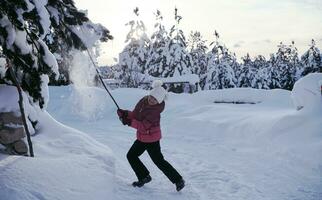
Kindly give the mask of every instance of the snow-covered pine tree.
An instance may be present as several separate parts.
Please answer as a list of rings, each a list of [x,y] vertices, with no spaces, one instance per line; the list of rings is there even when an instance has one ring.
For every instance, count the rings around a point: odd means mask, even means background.
[[[314,40],[312,39],[310,46],[310,48],[305,52],[301,58],[301,62],[303,66],[303,73],[302,71],[301,75],[304,76],[310,73],[318,72],[322,73],[322,56],[321,52],[316,46],[316,44]]]
[[[149,74],[155,77],[161,77],[163,69],[165,69],[166,65],[166,58],[164,54],[164,51],[170,40],[170,38],[167,31],[162,23],[163,17],[160,11],[158,9],[155,14],[154,14],[156,18],[156,23],[154,26],[154,31],[152,34],[151,39],[151,43],[149,49],[147,61],[145,69],[147,70],[148,74]]]
[[[164,50],[164,55],[166,59],[166,65],[162,72],[161,77],[178,77],[183,75],[187,75],[192,73],[191,66],[191,58],[187,50],[187,44],[186,39],[183,31],[179,27],[180,22],[182,18],[178,13],[178,9],[175,7],[175,18],[176,24],[171,27],[170,34],[170,40],[167,46]],[[184,85],[170,85],[169,91],[171,91],[179,93],[184,91]]]
[[[238,83],[237,84],[238,87],[255,87],[255,84],[253,83],[256,83],[255,77],[257,72],[256,68],[254,68],[254,64],[250,57],[248,53],[247,54],[247,55],[243,57],[242,58],[243,64],[242,62],[241,69],[241,70],[237,80]]]
[[[276,60],[276,56],[273,54],[271,54],[268,63],[268,72],[267,76],[269,81],[269,87],[270,89],[281,88],[280,79],[280,72],[278,66],[277,68]]]
[[[207,60],[206,53],[208,49],[208,48],[205,43],[207,41],[203,39],[201,34],[197,31],[193,32],[191,32],[188,41],[189,52],[191,57],[192,66],[192,70],[193,74],[195,74],[199,76],[200,81],[199,86],[203,89],[205,85],[206,74],[207,68]]]
[[[292,89],[294,84],[294,83],[301,78],[301,74],[303,71],[303,66],[300,61],[299,55],[298,54],[298,50],[295,46],[295,42],[293,40],[292,43],[290,46],[290,62],[293,69],[294,67],[295,72],[294,77],[294,82],[292,86]]]
[[[110,34],[109,30],[100,24],[95,24],[89,20],[87,16],[87,12],[83,11],[79,11],[75,6],[72,0],[59,1],[53,0],[49,0],[46,7],[50,15],[51,25],[54,28],[51,34],[46,36],[46,42],[49,47],[50,51],[54,54],[58,62],[60,76],[57,82],[51,77],[51,82],[55,84],[67,84],[70,82],[69,75],[69,71],[73,57],[74,50],[78,50],[81,51],[94,48],[97,48],[97,41],[106,42],[113,38]]]
[[[281,83],[281,88],[289,90],[292,90],[294,84],[296,79],[296,66],[294,66],[292,62],[296,59],[297,53],[292,52],[292,45],[286,45],[281,42],[279,46],[278,47],[278,51],[276,54],[276,59],[275,66],[279,72],[280,74],[279,79],[280,85]]]
[[[49,14],[45,6],[47,1],[43,0],[34,1],[32,0],[0,0],[0,43],[5,57],[11,60],[14,70],[23,90],[28,92],[28,94],[32,97],[31,100],[42,108],[46,105],[47,100],[44,94],[47,93],[48,75],[54,73],[57,75],[59,74],[56,59],[50,51],[44,41],[44,37],[48,34],[50,34],[50,25]],[[3,80],[10,85],[12,79],[7,72],[7,76]]]
[[[59,74],[57,62],[55,57],[50,50],[46,43],[55,42],[55,36],[60,35],[67,44],[68,47],[74,47],[78,49],[85,49],[88,41],[81,37],[81,30],[80,26],[85,25],[84,21],[88,20],[84,13],[78,11],[74,5],[73,0],[2,0],[0,3],[0,43],[5,57],[11,60],[16,74],[23,90],[28,92],[34,102],[42,108],[46,106],[47,99],[45,99],[48,88],[47,88],[49,76],[53,75],[57,78]],[[107,29],[101,27],[102,40],[112,39]],[[3,80],[10,84],[10,77],[6,76]]]
[[[232,88],[236,87],[236,81],[237,83],[236,77],[234,71],[235,66],[238,66],[237,60],[235,54],[231,52],[226,48],[220,63],[222,66],[222,71],[221,71],[223,79],[222,77],[221,81],[224,89],[225,88]]]
[[[229,51],[224,45],[219,43],[219,35],[215,30],[215,34],[216,40],[210,44],[211,50],[211,51],[207,53],[207,74],[204,89],[208,90],[217,89],[229,88],[236,87],[236,80],[234,71],[232,66],[236,65],[236,57],[232,54]]]
[[[126,45],[123,50],[119,55],[119,66],[121,67],[122,71],[121,75],[120,75],[119,79],[121,79],[123,84],[124,84],[128,87],[138,87],[142,79],[145,69],[150,41],[146,33],[146,28],[142,20],[139,19],[139,9],[135,7],[134,12],[136,19],[132,20],[125,25],[130,26],[130,30],[127,36],[126,41]]]
[[[231,64],[231,68],[233,69],[234,75],[234,77],[235,75],[234,80],[236,87],[238,87],[238,77],[240,76],[241,72],[241,65],[237,60],[237,58],[236,53],[232,53],[232,56],[233,60]]]
[[[268,77],[269,69],[269,65],[264,56],[260,55],[256,56],[253,62],[253,67],[256,69],[257,73],[256,73],[252,84],[254,88],[263,89],[269,89],[269,82],[270,84]]]

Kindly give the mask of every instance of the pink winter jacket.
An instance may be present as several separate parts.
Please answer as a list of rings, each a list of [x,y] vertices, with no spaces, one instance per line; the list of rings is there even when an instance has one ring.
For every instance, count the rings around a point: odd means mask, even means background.
[[[149,105],[147,96],[145,96],[139,101],[132,112],[130,110],[128,113],[128,118],[131,119],[131,127],[137,129],[136,135],[138,140],[145,143],[150,143],[158,141],[161,139],[160,117],[161,112],[164,110],[165,105],[164,100],[161,104],[153,105]]]

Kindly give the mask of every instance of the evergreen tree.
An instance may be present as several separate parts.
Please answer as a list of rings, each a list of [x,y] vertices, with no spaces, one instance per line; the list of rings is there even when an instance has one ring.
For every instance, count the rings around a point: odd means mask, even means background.
[[[156,19],[156,23],[154,26],[155,29],[151,37],[151,44],[149,49],[148,58],[146,65],[147,73],[155,77],[160,77],[162,76],[162,72],[166,67],[166,62],[165,49],[169,43],[170,39],[168,33],[165,29],[164,25],[162,24],[163,16],[162,16],[160,11],[158,9],[155,14]]]
[[[271,54],[270,56],[270,60],[268,62],[268,73],[269,87],[270,89],[281,88],[280,80],[280,73],[279,69],[276,64],[276,58],[274,54]]]
[[[279,76],[279,80],[281,85],[281,88],[289,90],[292,90],[294,84],[296,79],[296,66],[293,65],[293,61],[298,58],[296,58],[298,53],[292,52],[292,46],[290,45],[285,45],[281,42],[279,46],[278,51],[276,54],[276,60],[275,65],[280,74]]]
[[[241,69],[242,69],[241,65],[237,60],[236,54],[234,52],[232,55],[233,59],[234,58],[232,63],[231,64],[231,68],[233,69],[234,75],[235,75],[234,80],[236,87],[238,87],[238,80],[241,74]]]
[[[124,49],[119,55],[119,64],[122,68],[122,72],[119,78],[120,78],[125,85],[129,87],[138,87],[142,79],[143,73],[145,72],[145,68],[148,55],[148,52],[150,41],[146,33],[146,28],[142,20],[139,20],[139,8],[134,9],[134,13],[137,19],[136,20],[132,20],[125,25],[130,26],[130,30],[128,34],[125,42],[127,43]]]
[[[303,66],[303,70],[301,74],[303,76],[304,76],[310,73],[318,72],[322,73],[322,58],[320,50],[316,47],[315,41],[312,38],[312,41],[309,50],[307,50],[301,58],[301,62]]]
[[[236,64],[236,57],[232,54],[229,51],[225,46],[219,43],[219,35],[216,31],[215,33],[216,41],[213,42],[209,45],[212,46],[211,51],[207,53],[207,74],[205,84],[205,89],[209,90],[214,89],[219,89],[236,87],[236,80],[234,71],[232,67]]]
[[[290,46],[290,64],[295,71],[293,77],[294,77],[294,81],[292,87],[290,88],[293,88],[293,86],[297,80],[299,80],[301,78],[301,74],[303,71],[303,66],[300,61],[297,48],[295,47],[295,43],[293,40],[292,43]]]
[[[166,61],[161,73],[161,77],[178,77],[183,75],[192,74],[191,67],[191,58],[187,50],[187,46],[186,39],[183,32],[179,27],[180,22],[182,18],[178,13],[178,9],[175,7],[175,18],[176,24],[171,27],[170,34],[170,40],[167,45],[163,52]],[[185,91],[184,85],[178,84],[173,84],[169,86],[168,90],[173,92],[180,93]]]
[[[5,57],[11,60],[20,84],[23,90],[28,92],[34,102],[42,108],[45,106],[46,101],[43,94],[47,93],[48,76],[53,76],[57,79],[59,74],[58,69],[58,65],[55,57],[47,46],[50,43],[55,43],[58,35],[63,38],[62,40],[66,43],[68,47],[73,47],[79,49],[85,49],[87,41],[80,34],[80,28],[88,19],[84,13],[78,11],[72,0],[2,0],[0,3],[0,43]],[[108,30],[104,28],[104,40],[111,39]],[[10,77],[6,76],[4,79],[5,82],[10,83]]]
[[[264,56],[260,55],[256,57],[253,62],[253,66],[256,70],[256,73],[252,84],[254,88],[263,89],[269,89],[269,85],[270,83],[268,77],[269,69],[269,65]]]
[[[47,1],[17,0],[0,0],[0,43],[5,57],[11,60],[15,72],[22,89],[27,92],[32,98],[33,102],[37,104],[42,108],[45,106],[46,100],[42,94],[45,92],[48,81],[48,75],[54,73],[58,76],[58,67],[55,58],[48,48],[43,39],[48,34],[50,34],[50,30],[49,15],[45,7]],[[11,83],[12,77],[8,75],[3,79],[7,83]]]
[[[208,49],[208,48],[205,43],[206,42],[202,37],[200,33],[201,32],[196,31],[190,33],[190,36],[188,40],[189,52],[191,57],[192,67],[192,73],[198,75],[200,79],[201,80],[199,84],[200,84],[201,88],[203,88],[205,84],[205,80],[207,68],[207,60],[206,53]]]
[[[186,39],[183,32],[179,27],[180,22],[182,18],[182,17],[178,15],[178,11],[176,7],[175,10],[175,17],[176,25],[173,25],[170,31],[170,36],[171,38],[166,49],[165,49],[164,53],[166,57],[166,66],[163,70],[162,75],[162,77],[168,77],[179,76],[187,74],[191,74],[191,59],[186,49],[187,47]]]
[[[236,55],[232,53],[226,48],[225,47],[225,51],[220,63],[221,63],[222,67],[222,71],[221,71],[223,79],[222,77],[221,81],[223,86],[222,88],[232,88],[236,87],[237,80],[233,69],[234,69],[234,66],[237,66],[237,60],[235,56]]]
[[[240,87],[255,87],[256,80],[255,79],[255,78],[257,71],[254,67],[253,64],[254,66],[253,62],[250,57],[248,53],[246,56],[242,58],[243,62],[242,66],[241,64],[241,69],[240,74],[238,78],[238,82],[237,86]]]

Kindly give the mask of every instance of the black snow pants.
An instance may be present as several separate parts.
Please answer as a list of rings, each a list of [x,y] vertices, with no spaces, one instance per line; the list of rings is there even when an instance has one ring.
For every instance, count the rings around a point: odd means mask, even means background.
[[[160,142],[159,141],[151,143],[144,143],[137,140],[136,140],[130,149],[127,154],[127,158],[139,181],[140,180],[141,180],[150,174],[148,170],[144,165],[139,158],[140,154],[141,156],[146,149],[148,153],[154,163],[168,178],[172,183],[177,183],[180,179],[181,181],[182,177],[164,158],[161,152]]]

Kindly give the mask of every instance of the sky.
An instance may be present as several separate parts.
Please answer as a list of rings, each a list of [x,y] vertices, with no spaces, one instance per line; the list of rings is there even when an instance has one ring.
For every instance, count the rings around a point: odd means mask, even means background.
[[[125,45],[126,34],[129,32],[129,27],[124,25],[135,17],[133,10],[136,6],[139,8],[140,17],[146,26],[148,35],[152,33],[155,22],[154,14],[157,8],[160,10],[164,18],[164,24],[168,30],[175,23],[174,18],[174,8],[177,7],[179,15],[182,16],[180,27],[184,32],[187,39],[190,31],[199,31],[208,44],[214,40],[214,31],[217,30],[221,40],[239,58],[249,53],[252,58],[258,55],[263,55],[268,58],[270,54],[277,51],[277,45],[281,42],[289,44],[294,40],[300,54],[304,53],[308,49],[312,39],[315,39],[318,47],[322,50],[322,0],[199,0],[197,1],[187,0],[91,0],[75,0],[76,5],[79,9],[88,11],[88,16],[93,22],[102,24],[109,29],[114,37],[114,40],[100,46],[102,50],[99,60],[100,65],[109,65],[115,62]]]

